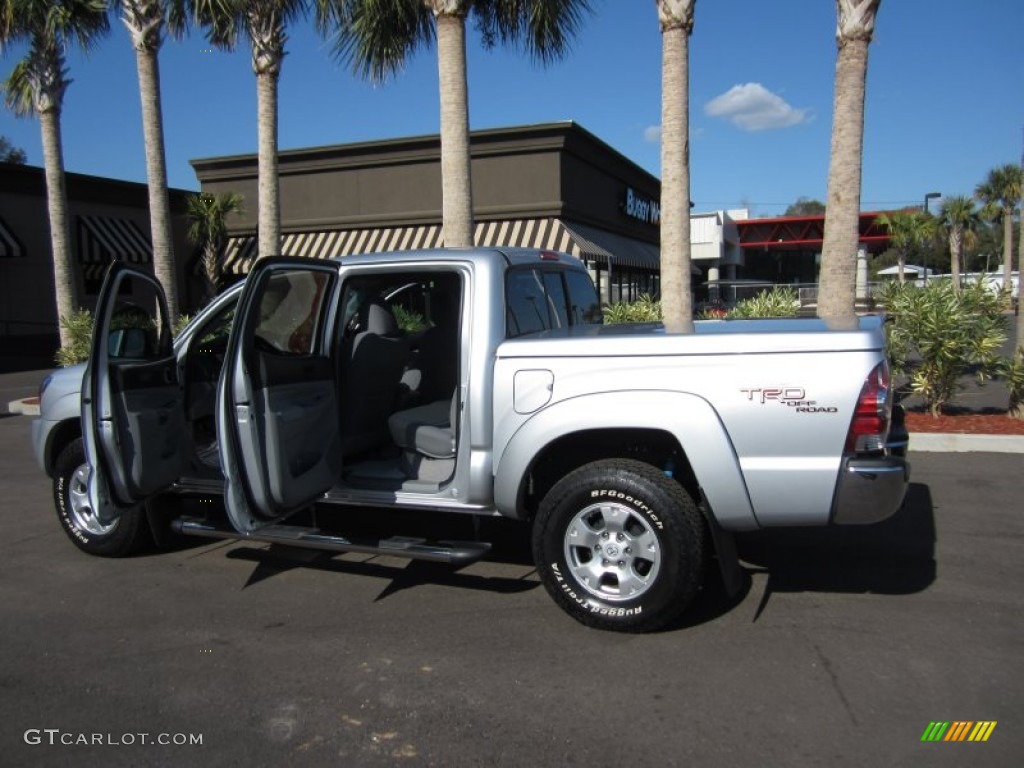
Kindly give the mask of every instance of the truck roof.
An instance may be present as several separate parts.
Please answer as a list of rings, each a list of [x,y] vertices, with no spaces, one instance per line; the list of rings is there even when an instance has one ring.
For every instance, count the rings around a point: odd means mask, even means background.
[[[541,263],[557,263],[576,269],[585,269],[582,262],[574,256],[564,252],[531,248],[507,247],[496,247],[448,248],[424,249],[362,254],[342,257],[341,262],[351,265],[426,261],[457,262],[485,260],[503,266],[517,266]]]

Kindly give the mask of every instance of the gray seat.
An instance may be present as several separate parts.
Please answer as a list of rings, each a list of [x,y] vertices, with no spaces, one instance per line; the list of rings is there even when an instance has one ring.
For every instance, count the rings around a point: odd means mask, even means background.
[[[368,451],[386,444],[389,440],[388,419],[395,405],[402,373],[408,357],[408,347],[390,310],[380,299],[373,299],[360,308],[358,332],[344,342],[340,362],[340,416],[343,456],[349,456]]]
[[[460,313],[459,300],[460,296],[457,288],[444,291],[438,291],[432,306],[433,324],[419,338],[416,351],[410,363],[403,380],[416,397],[419,402],[431,403],[446,398],[456,385],[458,377],[460,343],[459,324]]]
[[[457,417],[457,393],[447,400],[441,400],[392,414],[388,421],[391,437],[395,444],[404,450],[434,459],[451,459],[455,457],[456,445],[454,425]]]

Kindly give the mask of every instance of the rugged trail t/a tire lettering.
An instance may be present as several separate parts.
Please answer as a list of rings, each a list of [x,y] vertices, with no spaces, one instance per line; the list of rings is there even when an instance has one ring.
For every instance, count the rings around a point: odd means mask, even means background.
[[[53,488],[55,507],[65,533],[79,549],[93,555],[112,557],[121,557],[133,554],[145,548],[152,542],[148,521],[144,509],[140,506],[124,512],[118,520],[104,524],[98,519],[88,500],[87,485],[89,468],[86,460],[82,438],[77,438],[66,446],[57,459],[54,466]]]
[[[555,484],[542,501],[533,529],[533,553],[542,581],[554,600],[573,617],[588,626],[621,631],[641,632],[659,629],[680,615],[696,594],[703,571],[704,525],[697,507],[681,486],[650,465],[630,460],[603,460],[580,467]]]

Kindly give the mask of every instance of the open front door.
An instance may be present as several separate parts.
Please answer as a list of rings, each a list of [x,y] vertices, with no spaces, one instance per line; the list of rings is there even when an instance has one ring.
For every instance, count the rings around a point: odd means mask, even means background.
[[[335,363],[330,353],[335,333],[339,280],[338,263],[282,258],[258,260],[244,286],[219,383],[217,410],[219,448],[225,479],[225,503],[230,520],[239,532],[249,532],[309,505],[333,486],[342,473]]]
[[[155,278],[115,262],[106,274],[97,305],[91,351],[83,382],[81,405],[82,424],[90,470],[88,489],[90,503],[100,523],[114,522],[122,512],[172,484],[181,475],[187,456],[183,390],[180,386],[164,292]]]

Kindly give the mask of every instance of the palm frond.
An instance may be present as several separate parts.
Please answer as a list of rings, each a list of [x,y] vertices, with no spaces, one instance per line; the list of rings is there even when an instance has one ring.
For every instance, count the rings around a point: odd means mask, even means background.
[[[333,25],[333,30],[329,33],[333,55],[341,62],[351,67],[354,73],[375,83],[382,83],[402,69],[409,58],[423,45],[430,46],[435,38],[433,16],[422,0],[334,0],[333,7],[326,13],[320,12],[321,22]]]
[[[31,116],[35,114],[35,90],[32,84],[27,60],[22,60],[17,63],[8,77],[0,86],[3,91],[5,105],[18,116]]]
[[[547,64],[565,57],[578,34],[587,15],[593,12],[589,0],[471,0],[470,7],[476,28],[480,32],[485,46],[491,47],[497,42],[522,46],[530,57],[542,64]]]

